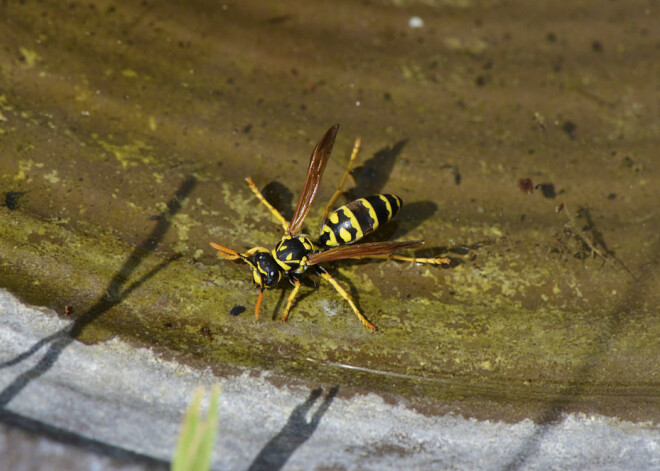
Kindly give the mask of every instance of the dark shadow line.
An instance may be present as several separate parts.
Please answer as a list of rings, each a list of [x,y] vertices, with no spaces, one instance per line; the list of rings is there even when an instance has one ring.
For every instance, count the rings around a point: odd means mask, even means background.
[[[279,313],[281,315],[283,311],[280,311],[283,304],[287,292],[291,287],[292,286],[288,285],[284,288],[280,289],[280,294],[277,302],[271,316],[271,320],[274,321],[277,319]],[[297,303],[297,301],[294,302]]]
[[[593,243],[596,247],[600,247],[604,252],[602,255],[604,259],[611,258],[614,262],[618,264],[632,277],[635,282],[639,282],[639,279],[628,267],[608,246],[601,231],[597,229],[595,222],[592,216],[589,207],[585,206],[580,206],[577,211],[577,215],[583,215],[586,220],[586,227],[582,228],[582,232],[586,232],[588,231],[592,234]]]
[[[323,392],[322,388],[317,388],[312,391],[306,401],[295,407],[285,425],[262,449],[250,465],[247,471],[275,471],[280,470],[299,447],[312,436],[337,394],[339,390],[339,386],[333,386],[330,390],[308,423],[305,417]]]
[[[585,388],[585,379],[589,377],[590,372],[595,370],[609,350],[612,342],[623,329],[626,320],[624,317],[627,311],[633,310],[636,302],[643,297],[644,293],[648,292],[654,279],[651,272],[653,267],[650,263],[640,278],[640,282],[633,283],[627,292],[604,319],[604,325],[595,339],[595,347],[590,355],[586,357],[584,362],[573,376],[567,387],[552,400],[536,420],[537,424],[533,433],[524,442],[508,463],[502,469],[508,471],[516,471],[524,468],[531,457],[537,454],[547,433],[551,431],[553,425],[560,423],[562,417],[575,397],[579,395]],[[650,253],[660,253],[660,239],[655,244]]]
[[[109,445],[100,441],[88,438],[73,432],[44,423],[38,421],[4,409],[0,409],[0,422],[4,424],[24,431],[34,435],[52,440],[65,445],[72,445],[82,449],[88,452],[127,462],[148,466],[152,469],[169,469],[170,464],[169,461],[164,460],[113,445]]]
[[[16,357],[0,364],[0,368],[14,365],[34,354],[42,347],[48,343],[59,344],[62,337],[70,337],[72,340],[79,336],[83,329],[104,312],[123,301],[132,291],[177,257],[171,258],[159,264],[136,282],[131,284],[122,294],[121,289],[135,269],[141,264],[144,257],[147,253],[153,251],[163,238],[171,223],[171,217],[181,209],[181,203],[188,195],[196,184],[196,179],[192,177],[187,177],[167,205],[168,210],[158,221],[156,226],[142,244],[135,248],[127,260],[110,282],[101,299],[90,309],[74,321],[72,325],[68,326],[53,334],[39,341],[29,349]],[[6,405],[8,401],[2,401],[6,388],[0,395],[0,407]]]
[[[85,327],[105,312],[119,304],[124,299],[134,290],[179,256],[174,256],[160,263],[123,292],[122,296],[113,301],[101,300],[73,323],[73,325],[64,328],[48,337],[51,344],[43,358],[33,367],[15,378],[0,394],[0,410],[5,406],[25,388],[31,380],[35,379],[48,371],[55,363],[65,348],[75,340],[82,332]],[[20,354],[17,358],[25,359],[30,355]],[[38,349],[32,347],[29,351],[35,353]],[[6,363],[15,364],[19,362],[11,360]],[[41,340],[38,344],[46,345]]]
[[[60,329],[59,331],[44,338],[35,343],[31,348],[11,359],[4,362],[0,363],[0,369],[2,369],[15,365],[28,358],[39,350],[45,345],[54,341],[63,334],[64,331],[70,327],[68,326],[64,329]]]
[[[164,237],[170,226],[172,217],[181,209],[181,202],[191,193],[197,182],[194,177],[190,176],[185,179],[167,205],[168,210],[159,220],[155,227],[142,244],[134,249],[124,264],[113,277],[100,299],[89,309],[70,325],[43,339],[15,358],[3,363],[4,367],[19,363],[35,353],[44,346],[50,344],[47,351],[37,364],[21,374],[0,392],[0,413],[33,380],[38,378],[51,369],[65,349],[69,345],[81,334],[86,327],[110,309],[119,304],[136,289],[174,260],[176,256],[163,261],[122,291],[124,286],[137,267],[141,264],[146,254],[154,250]]]
[[[17,364],[33,355],[44,346],[50,343],[56,343],[63,338],[68,338],[75,339],[89,323],[99,316],[98,311],[105,311],[115,306],[129,295],[133,291],[170,263],[181,257],[178,254],[161,262],[123,291],[116,301],[100,300],[94,306],[89,309],[72,324],[67,326],[35,343],[31,348],[11,359],[4,362],[0,363],[0,369],[12,366]],[[0,393],[0,406],[5,404],[2,400],[2,393]],[[73,328],[78,327],[77,331]]]

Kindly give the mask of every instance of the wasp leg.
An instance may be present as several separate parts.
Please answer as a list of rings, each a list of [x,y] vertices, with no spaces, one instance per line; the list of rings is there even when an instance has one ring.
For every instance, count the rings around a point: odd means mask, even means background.
[[[329,282],[342,297],[348,302],[355,314],[364,326],[372,332],[376,332],[376,327],[367,320],[354,303],[348,294],[330,274],[321,267],[317,267],[317,273],[324,279]]]
[[[255,308],[255,319],[257,320],[259,319],[260,307],[261,306],[264,292],[264,287],[261,287],[257,302],[256,301]]]
[[[335,192],[324,209],[322,221],[325,222],[326,221],[332,206],[337,199],[342,193],[344,184],[346,179],[350,172],[353,164],[359,152],[361,144],[361,138],[356,138],[354,145],[348,165],[344,174]]]
[[[376,255],[360,258],[370,258],[394,260],[405,261],[416,263],[427,264],[443,264],[447,265],[451,263],[451,260],[448,258],[423,258],[402,256],[393,254],[386,254],[382,255]]]
[[[294,286],[293,290],[289,296],[287,302],[286,308],[284,313],[281,319],[281,322],[286,322],[291,308],[294,300],[299,290],[301,283],[297,278],[291,277],[290,279]]]
[[[279,211],[275,208],[268,202],[260,191],[256,186],[250,177],[244,179],[248,185],[253,192],[260,201],[266,206],[279,222],[282,226],[285,231],[286,231],[290,223],[281,215]]]

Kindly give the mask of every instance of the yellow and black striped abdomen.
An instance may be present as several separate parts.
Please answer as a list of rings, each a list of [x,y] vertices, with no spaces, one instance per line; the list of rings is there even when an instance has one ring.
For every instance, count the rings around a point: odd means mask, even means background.
[[[329,217],[321,229],[319,243],[320,247],[331,247],[343,244],[350,244],[359,240],[373,232],[381,225],[387,222],[397,214],[403,203],[398,196],[387,194],[379,194],[355,200],[335,210]]]

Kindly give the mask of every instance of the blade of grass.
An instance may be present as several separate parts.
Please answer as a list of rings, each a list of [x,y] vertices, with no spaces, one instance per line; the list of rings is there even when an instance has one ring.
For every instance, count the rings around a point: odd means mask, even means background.
[[[211,392],[207,417],[203,419],[201,413],[201,401],[204,391],[201,387],[197,390],[189,407],[186,412],[174,456],[171,465],[171,471],[207,471],[211,468],[212,452],[218,425],[220,386],[214,386]]]

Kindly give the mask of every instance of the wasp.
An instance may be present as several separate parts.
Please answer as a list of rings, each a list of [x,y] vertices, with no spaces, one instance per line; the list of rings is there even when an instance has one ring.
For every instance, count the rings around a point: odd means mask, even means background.
[[[343,259],[368,258],[383,258],[422,263],[447,264],[451,261],[446,258],[422,258],[408,257],[392,254],[398,250],[423,245],[423,240],[394,241],[353,244],[373,232],[396,215],[402,206],[402,199],[392,194],[380,194],[354,200],[330,213],[330,208],[342,192],[342,188],[356,158],[362,141],[358,138],[355,142],[348,166],[335,192],[324,210],[322,227],[316,243],[306,234],[302,233],[303,223],[315,198],[339,128],[337,124],[327,130],[312,152],[305,182],[291,221],[287,221],[265,198],[249,176],[245,180],[257,198],[264,204],[283,227],[284,235],[272,251],[262,247],[255,247],[241,253],[213,242],[209,243],[224,258],[230,260],[241,260],[251,267],[254,282],[260,289],[255,308],[255,318],[258,319],[265,288],[275,287],[285,275],[293,285],[281,321],[286,321],[301,284],[300,276],[309,269],[331,284],[334,288],[349,304],[354,313],[365,327],[373,332],[377,329],[360,311],[344,288],[320,264]]]

